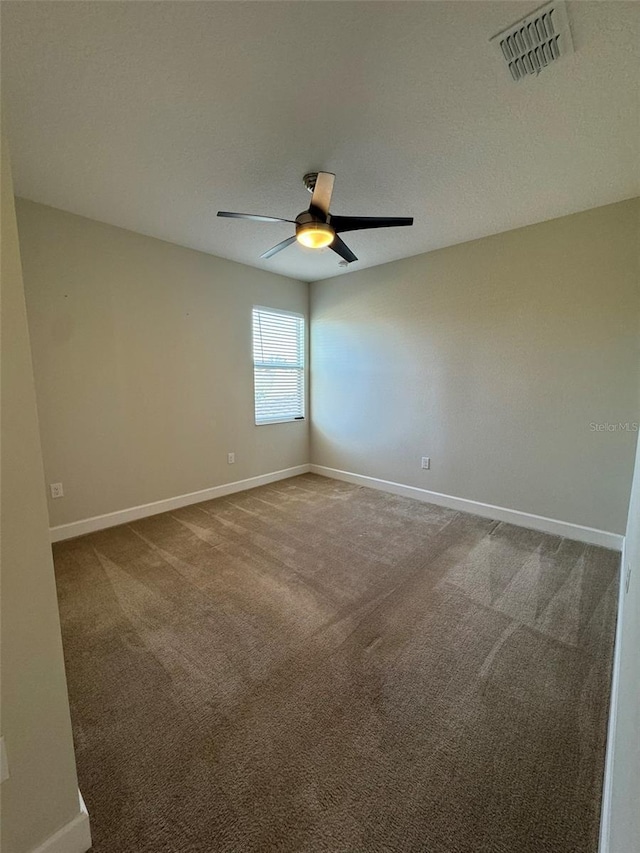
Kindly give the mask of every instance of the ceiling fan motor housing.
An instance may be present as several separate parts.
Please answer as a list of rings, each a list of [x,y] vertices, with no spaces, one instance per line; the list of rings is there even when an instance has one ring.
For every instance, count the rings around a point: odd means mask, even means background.
[[[331,219],[318,210],[309,209],[302,212],[296,217],[295,221],[297,227],[302,226],[307,226],[312,223],[326,223]]]

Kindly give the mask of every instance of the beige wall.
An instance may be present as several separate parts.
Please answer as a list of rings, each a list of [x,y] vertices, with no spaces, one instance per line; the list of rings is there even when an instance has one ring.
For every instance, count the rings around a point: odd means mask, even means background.
[[[251,308],[256,304],[308,314],[308,286],[299,282],[26,201],[16,201],[47,484],[62,481],[65,498],[49,501],[50,522],[54,526],[308,463],[308,422],[254,426],[251,336]],[[227,465],[227,452],[236,453],[236,464]]]
[[[79,802],[48,524],[33,377],[8,156],[3,141],[1,189],[1,474],[1,679],[1,728],[7,748],[10,777],[0,788],[2,818],[1,845],[2,853],[23,853],[29,851],[79,814]]]
[[[611,798],[606,824],[610,829],[602,853],[628,853],[640,847],[640,657],[638,653],[640,648],[640,442],[638,447],[626,535],[624,564],[622,568],[623,597],[619,621],[618,641],[619,669],[618,688],[613,707],[617,712],[615,716],[615,739],[608,747],[612,751]],[[626,579],[630,569],[629,591],[626,593]]]
[[[636,435],[631,432],[592,431],[590,423],[639,422],[638,320],[640,307],[638,255],[640,200],[635,199],[313,284],[311,290],[312,338],[312,463],[618,533],[624,533]],[[431,456],[431,471],[419,470],[422,455]]]

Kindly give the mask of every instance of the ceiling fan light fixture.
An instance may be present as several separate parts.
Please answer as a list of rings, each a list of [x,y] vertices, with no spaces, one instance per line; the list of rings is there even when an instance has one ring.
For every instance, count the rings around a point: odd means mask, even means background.
[[[319,249],[327,247],[334,241],[335,235],[333,228],[325,223],[317,222],[310,222],[297,227],[296,232],[296,238],[299,243],[308,248],[315,249]]]
[[[260,255],[261,260],[269,259],[296,242],[307,248],[314,249],[329,248],[348,264],[357,261],[357,257],[340,236],[342,232],[413,225],[413,217],[375,217],[335,216],[330,213],[330,207],[335,174],[321,171],[306,174],[304,180],[305,185],[312,193],[311,203],[308,210],[303,211],[293,220],[274,217],[225,211],[218,211],[218,216],[270,223],[288,223],[295,224],[295,234],[286,238]]]

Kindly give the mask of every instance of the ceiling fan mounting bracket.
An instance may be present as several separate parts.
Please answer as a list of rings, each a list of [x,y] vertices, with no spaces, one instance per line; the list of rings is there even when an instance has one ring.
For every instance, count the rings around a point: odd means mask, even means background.
[[[309,172],[304,175],[303,179],[303,183],[308,192],[313,193],[316,183],[318,172]]]

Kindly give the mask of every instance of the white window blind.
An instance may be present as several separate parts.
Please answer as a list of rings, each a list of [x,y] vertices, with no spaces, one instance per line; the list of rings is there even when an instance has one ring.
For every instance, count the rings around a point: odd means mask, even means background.
[[[262,424],[290,421],[304,418],[304,355],[305,351],[304,334],[304,316],[297,314],[259,307],[253,307],[253,337],[255,424]]]

